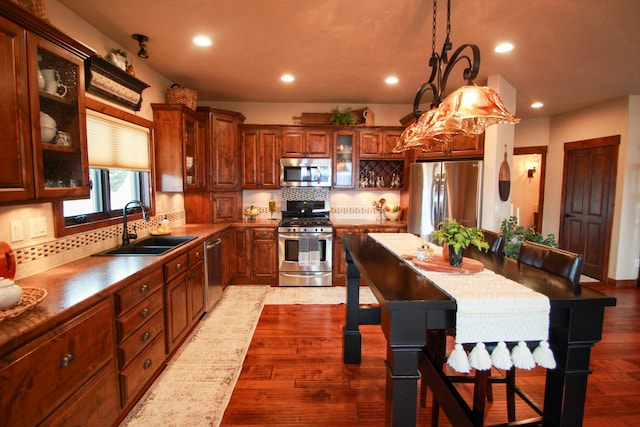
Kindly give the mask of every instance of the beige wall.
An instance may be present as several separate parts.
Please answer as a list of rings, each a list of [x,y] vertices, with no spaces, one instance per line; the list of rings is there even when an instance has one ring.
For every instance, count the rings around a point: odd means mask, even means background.
[[[516,127],[524,125],[522,131],[516,130],[516,146],[545,145],[534,143],[542,140],[547,132],[548,149],[546,171],[546,184],[544,198],[543,234],[552,233],[559,236],[562,186],[553,183],[561,183],[563,178],[564,143],[613,135],[621,135],[618,164],[611,251],[608,277],[618,280],[632,280],[637,278],[638,270],[638,256],[640,252],[640,198],[638,190],[640,157],[640,124],[629,119],[640,115],[640,96],[631,96],[617,99],[600,105],[553,117],[548,121],[544,119],[522,123]]]

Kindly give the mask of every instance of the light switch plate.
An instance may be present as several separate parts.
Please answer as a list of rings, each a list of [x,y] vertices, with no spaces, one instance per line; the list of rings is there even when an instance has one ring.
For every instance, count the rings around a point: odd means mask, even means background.
[[[30,237],[33,238],[45,236],[47,235],[47,230],[46,219],[47,218],[43,217],[30,218]]]
[[[16,242],[21,241],[24,239],[23,228],[22,220],[11,220],[10,223],[10,230],[11,242]]]

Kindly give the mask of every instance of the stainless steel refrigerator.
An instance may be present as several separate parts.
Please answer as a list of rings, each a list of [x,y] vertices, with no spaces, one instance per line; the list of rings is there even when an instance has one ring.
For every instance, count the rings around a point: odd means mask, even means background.
[[[462,161],[426,162],[410,164],[409,188],[408,232],[425,237],[431,234],[440,222],[452,217],[465,226],[480,226],[483,165],[482,161]]]

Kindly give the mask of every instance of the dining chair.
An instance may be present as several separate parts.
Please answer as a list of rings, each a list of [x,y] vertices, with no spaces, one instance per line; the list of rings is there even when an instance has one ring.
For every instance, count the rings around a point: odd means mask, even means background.
[[[502,254],[506,240],[505,236],[489,230],[481,229],[485,239],[489,246],[489,250],[491,253]]]
[[[529,395],[516,385],[516,370],[513,366],[502,376],[492,376],[490,371],[476,371],[475,375],[453,375],[447,376],[452,383],[474,383],[473,410],[478,420],[482,420],[484,416],[485,404],[493,401],[492,384],[505,384],[506,388],[507,418],[510,423],[516,421],[515,396],[517,395],[535,411],[542,416],[543,410]],[[526,264],[563,278],[566,285],[573,293],[577,294],[581,293],[580,277],[585,258],[582,255],[532,242],[526,241],[521,245],[518,257],[518,264]],[[445,362],[446,344],[446,335],[437,331],[427,331],[427,344],[438,351],[438,364]],[[433,398],[432,417],[432,426],[438,426],[439,404]],[[420,402],[422,406],[426,406],[426,385],[422,383],[420,393]],[[489,353],[495,347],[495,343],[485,343]]]

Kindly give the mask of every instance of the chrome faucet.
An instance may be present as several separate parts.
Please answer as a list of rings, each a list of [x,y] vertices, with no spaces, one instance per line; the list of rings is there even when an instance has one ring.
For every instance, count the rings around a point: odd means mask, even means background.
[[[130,242],[130,239],[137,239],[136,228],[135,223],[133,226],[134,233],[128,233],[127,216],[127,210],[130,205],[138,205],[141,209],[144,221],[149,221],[144,205],[140,201],[136,200],[132,200],[125,205],[123,209],[123,229],[122,244],[127,246]]]

